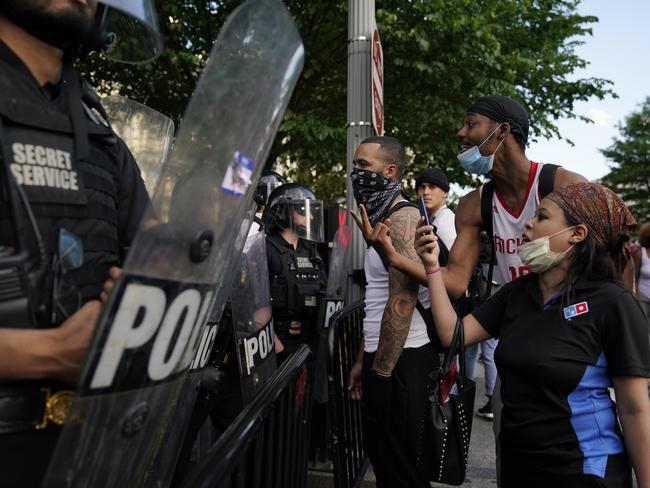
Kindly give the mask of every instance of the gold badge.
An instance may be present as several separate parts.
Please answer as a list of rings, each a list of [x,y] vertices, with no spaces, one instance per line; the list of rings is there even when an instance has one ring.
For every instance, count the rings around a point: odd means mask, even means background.
[[[62,390],[52,394],[50,389],[43,389],[46,393],[45,409],[42,421],[34,427],[37,429],[43,429],[47,427],[48,421],[50,421],[57,425],[63,425],[68,417],[75,395],[72,390]]]

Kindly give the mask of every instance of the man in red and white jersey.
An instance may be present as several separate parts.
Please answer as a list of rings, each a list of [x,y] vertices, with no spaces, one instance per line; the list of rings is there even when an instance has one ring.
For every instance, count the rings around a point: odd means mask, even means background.
[[[448,291],[457,296],[463,293],[478,261],[480,249],[480,231],[491,226],[496,256],[497,282],[506,283],[530,271],[522,263],[517,251],[525,229],[525,222],[533,218],[540,201],[540,177],[544,165],[529,160],[524,151],[528,138],[529,120],[525,109],[513,99],[505,96],[486,96],[480,98],[468,108],[463,125],[458,132],[460,151],[458,158],[464,169],[473,174],[488,175],[493,183],[486,183],[461,199],[456,214],[456,224],[458,236],[450,252],[447,267],[443,272]],[[586,180],[583,176],[557,166],[548,190]],[[492,222],[484,222],[481,210],[481,193],[492,190]]]

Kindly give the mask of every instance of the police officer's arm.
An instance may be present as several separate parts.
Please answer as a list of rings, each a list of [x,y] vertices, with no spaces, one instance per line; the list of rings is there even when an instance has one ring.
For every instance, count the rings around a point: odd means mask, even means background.
[[[33,330],[0,328],[0,380],[32,380],[51,379],[74,384],[79,374],[93,330],[102,308],[100,301],[94,300],[85,304],[59,327],[42,330]]]
[[[382,317],[379,342],[373,363],[372,369],[382,374],[391,374],[400,356],[407,338],[413,313],[417,300],[418,283],[403,272],[393,267],[389,267],[389,294],[387,303]],[[419,211],[412,207],[406,207],[393,214],[392,223],[392,242],[397,252],[416,263],[418,259],[414,246],[414,237],[419,218]]]
[[[449,298],[442,275],[438,260],[439,249],[436,237],[428,232],[433,228],[429,226],[421,226],[416,231],[417,237],[415,243],[417,252],[426,270],[428,281],[428,286],[431,302],[431,310],[438,335],[443,346],[449,347],[453,338],[457,317],[457,312],[453,307]],[[471,313],[463,318],[465,345],[470,345],[491,338],[488,333]]]
[[[473,272],[478,264],[480,255],[480,234],[482,226],[480,203],[480,194],[478,189],[471,192],[460,200],[455,217],[457,236],[450,250],[446,267],[442,269],[442,277],[448,293],[453,297],[459,297],[466,291]]]
[[[117,148],[122,166],[119,176],[118,187],[118,230],[120,245],[124,250],[128,249],[140,225],[144,215],[153,216],[151,201],[147,192],[139,169],[135,160],[124,142],[118,138]]]

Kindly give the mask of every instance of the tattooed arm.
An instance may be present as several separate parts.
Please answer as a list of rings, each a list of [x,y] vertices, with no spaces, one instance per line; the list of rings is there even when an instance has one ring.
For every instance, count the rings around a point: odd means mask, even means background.
[[[389,297],[382,318],[378,348],[373,363],[373,369],[379,373],[390,374],[398,361],[407,338],[413,313],[416,306],[418,285],[416,281],[401,271],[393,267],[389,267]],[[405,207],[395,212],[391,217],[391,236],[393,245],[399,254],[417,263],[419,259],[415,250],[414,243],[415,229],[417,228],[420,216],[418,210],[412,207]]]

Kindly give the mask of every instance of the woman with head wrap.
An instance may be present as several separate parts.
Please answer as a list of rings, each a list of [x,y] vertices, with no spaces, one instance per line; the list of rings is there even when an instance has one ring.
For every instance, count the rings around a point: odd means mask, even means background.
[[[608,487],[632,487],[630,461],[634,468],[640,488],[650,488],[650,402],[648,398],[646,378],[650,376],[650,354],[645,317],[631,293],[620,284],[620,276],[629,257],[628,244],[635,222],[625,204],[609,189],[593,183],[580,183],[556,189],[541,201],[533,219],[527,222],[519,252],[522,260],[533,272],[505,285],[485,303],[463,319],[466,345],[494,337],[500,338],[495,357],[502,383],[501,470],[501,487],[553,488]],[[437,244],[428,226],[416,229],[416,249],[427,270],[433,317],[443,344],[450,344],[456,319],[439,272]],[[607,389],[613,386],[617,401],[614,405]]]

